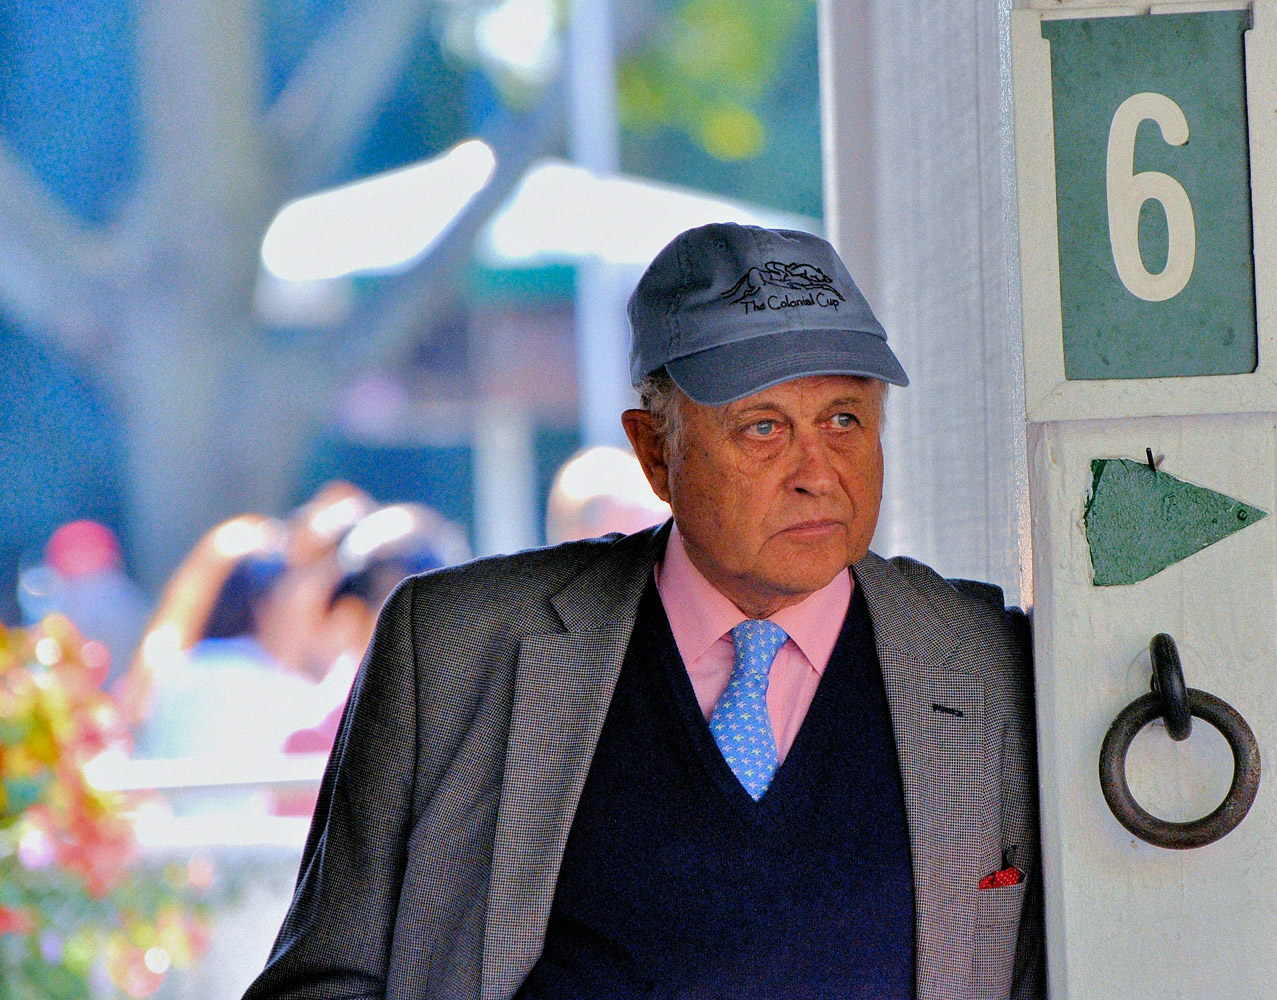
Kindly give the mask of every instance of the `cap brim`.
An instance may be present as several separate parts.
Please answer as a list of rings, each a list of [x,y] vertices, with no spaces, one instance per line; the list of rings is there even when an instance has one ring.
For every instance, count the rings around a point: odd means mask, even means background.
[[[704,405],[724,405],[786,381],[801,377],[819,375],[848,375],[874,378],[900,386],[908,386],[909,380],[898,360],[883,338],[857,331],[819,329],[792,331],[765,335],[715,347],[669,361],[665,366],[677,386],[691,399]]]

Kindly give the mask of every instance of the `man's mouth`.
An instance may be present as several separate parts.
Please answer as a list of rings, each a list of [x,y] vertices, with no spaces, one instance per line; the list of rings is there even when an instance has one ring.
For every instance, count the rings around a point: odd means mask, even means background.
[[[782,530],[780,534],[790,537],[803,538],[811,537],[815,538],[841,530],[843,526],[841,522],[833,519],[814,519],[796,524]]]

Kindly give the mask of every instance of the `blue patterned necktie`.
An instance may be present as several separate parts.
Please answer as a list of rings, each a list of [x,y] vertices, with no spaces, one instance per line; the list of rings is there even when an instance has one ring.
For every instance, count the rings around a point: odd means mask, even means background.
[[[767,789],[778,766],[778,751],[766,701],[770,668],[778,651],[788,638],[784,630],[770,621],[750,619],[730,630],[734,645],[734,659],[731,677],[710,718],[710,730],[728,765],[749,794],[756,802]]]

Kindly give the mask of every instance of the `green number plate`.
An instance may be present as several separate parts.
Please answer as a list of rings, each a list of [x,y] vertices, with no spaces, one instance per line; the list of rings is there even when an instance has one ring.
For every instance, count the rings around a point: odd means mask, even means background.
[[[1250,21],[1247,11],[1045,20],[1041,30],[1051,46],[1061,296],[1065,371],[1067,379],[1114,379],[1246,373],[1256,370],[1257,352],[1243,37]]]

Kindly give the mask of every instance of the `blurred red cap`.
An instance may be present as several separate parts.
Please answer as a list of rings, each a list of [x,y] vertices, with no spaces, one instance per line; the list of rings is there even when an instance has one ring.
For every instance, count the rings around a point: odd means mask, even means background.
[[[104,571],[120,565],[121,550],[118,542],[110,529],[94,521],[81,520],[68,523],[57,529],[50,538],[45,549],[45,561],[63,577],[72,578]]]

